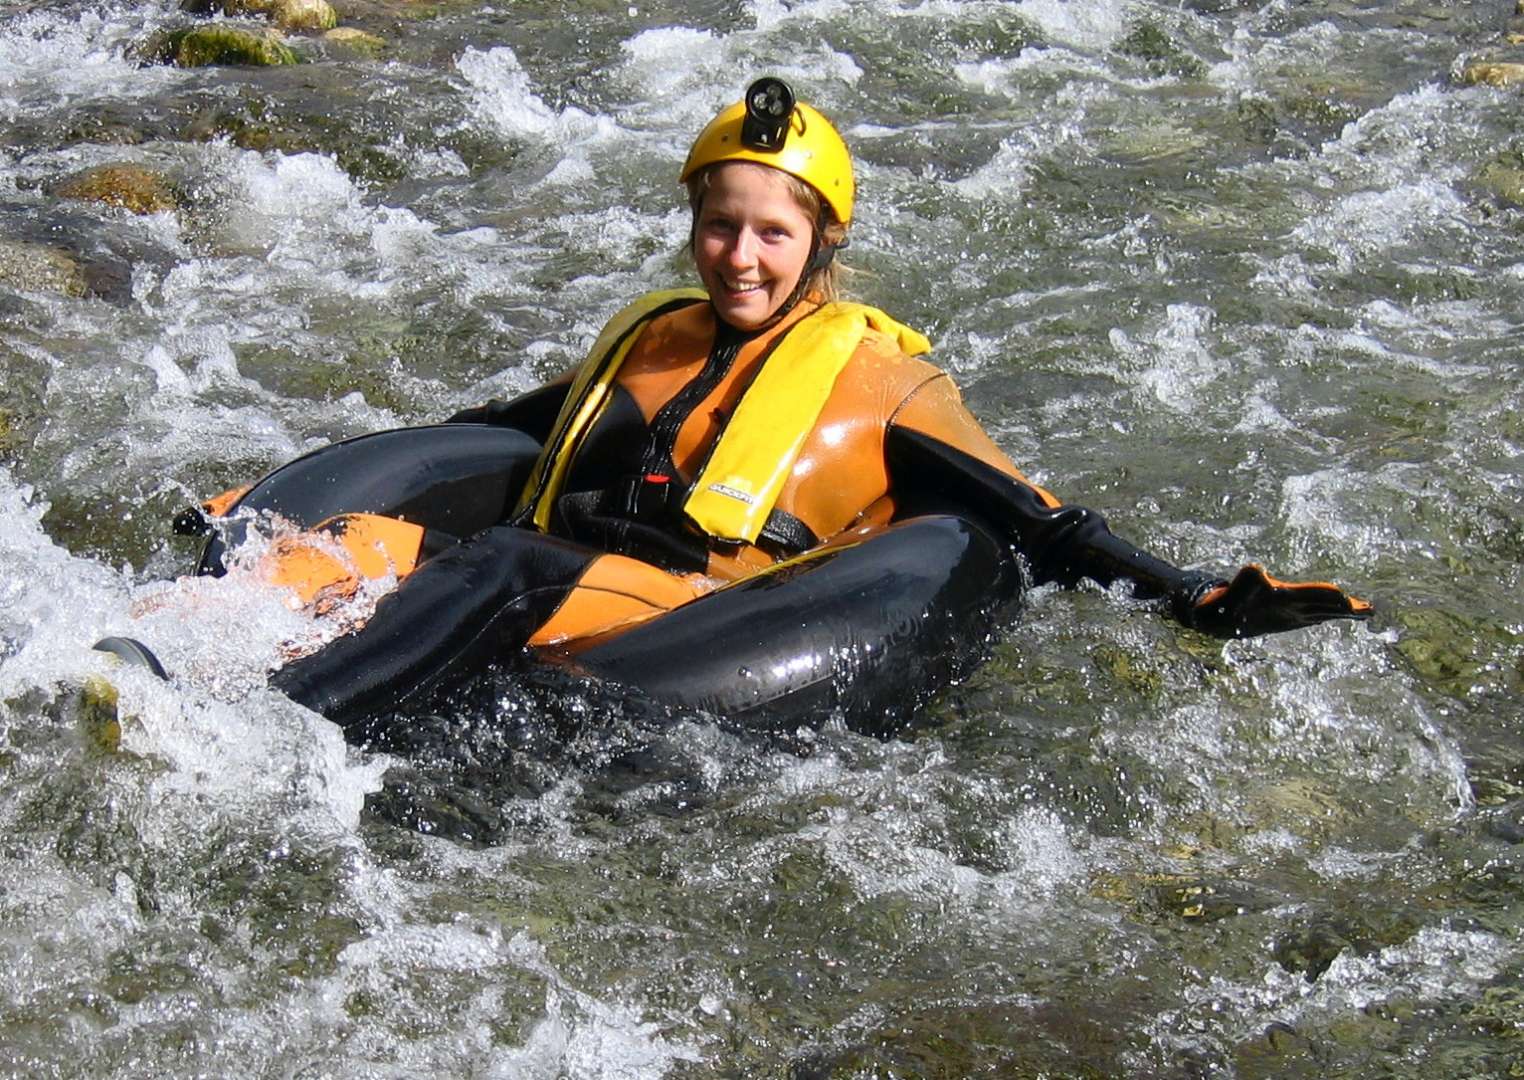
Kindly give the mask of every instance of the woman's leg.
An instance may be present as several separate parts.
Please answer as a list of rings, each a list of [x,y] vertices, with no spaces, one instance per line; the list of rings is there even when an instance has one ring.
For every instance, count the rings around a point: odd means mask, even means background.
[[[568,541],[524,529],[504,526],[488,529],[426,561],[378,604],[374,615],[358,632],[331,642],[319,652],[286,665],[270,677],[271,686],[347,728],[376,715],[397,709],[442,683],[496,657],[513,654],[558,610],[589,566],[603,557],[599,552]]]

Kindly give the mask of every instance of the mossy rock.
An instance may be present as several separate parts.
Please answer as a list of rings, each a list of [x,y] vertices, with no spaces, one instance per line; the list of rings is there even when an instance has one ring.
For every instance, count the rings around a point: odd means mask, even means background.
[[[278,66],[299,63],[298,55],[271,33],[220,25],[177,29],[153,38],[141,52],[148,63],[168,64],[188,68],[210,66]]]
[[[277,26],[286,31],[326,31],[334,29],[338,23],[336,11],[327,0],[276,0],[271,14]]]
[[[87,291],[86,277],[80,264],[65,252],[38,244],[0,240],[0,284],[22,291],[55,294],[75,298],[84,296]]]
[[[322,38],[325,43],[336,47],[343,53],[362,59],[376,59],[386,50],[387,44],[382,38],[363,30],[353,27],[336,27],[323,34]]]
[[[63,198],[98,202],[128,210],[135,214],[150,214],[178,208],[178,200],[174,189],[162,175],[137,165],[118,163],[94,167],[68,178],[54,188],[54,195]]]
[[[1524,153],[1517,151],[1506,151],[1495,156],[1479,168],[1474,177],[1475,184],[1500,200],[1516,206],[1524,206]]]
[[[194,116],[179,136],[188,141],[225,140],[242,149],[290,154],[310,152],[330,155],[346,173],[361,183],[390,183],[406,175],[406,165],[397,148],[389,142],[390,134],[383,120],[346,122],[342,113],[317,109],[305,110],[273,97],[245,96],[234,102],[218,104],[217,109]]]
[[[1115,52],[1143,61],[1151,74],[1158,76],[1172,75],[1183,78],[1199,78],[1205,74],[1206,64],[1180,47],[1157,24],[1147,21],[1139,21],[1114,46]]]
[[[1493,1037],[1516,1041],[1524,1040],[1524,988],[1505,983],[1487,988],[1482,994],[1481,999],[1473,1004],[1469,1010],[1468,1017],[1476,1029]]]
[[[90,676],[79,692],[78,711],[82,729],[89,744],[95,748],[106,753],[115,753],[120,749],[122,730],[118,710],[119,696],[116,687],[100,676]]]

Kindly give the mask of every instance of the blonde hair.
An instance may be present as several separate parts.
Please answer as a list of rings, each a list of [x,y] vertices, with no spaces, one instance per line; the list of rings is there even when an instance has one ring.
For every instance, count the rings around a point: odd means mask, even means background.
[[[786,172],[773,170],[784,183],[798,206],[815,225],[816,241],[820,248],[841,244],[847,234],[847,228],[840,223],[813,186]],[[813,272],[806,283],[804,292],[818,294],[823,303],[839,299],[845,269],[835,257],[826,266]],[[686,183],[690,208],[693,216],[687,248],[692,255],[698,215],[714,169],[728,162],[719,162],[703,169],[689,178]]]

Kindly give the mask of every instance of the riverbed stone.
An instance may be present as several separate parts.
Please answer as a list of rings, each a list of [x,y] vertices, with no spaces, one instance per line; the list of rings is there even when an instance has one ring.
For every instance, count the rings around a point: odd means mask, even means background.
[[[151,169],[128,163],[112,163],[89,168],[64,180],[53,189],[54,195],[63,198],[97,202],[122,208],[141,215],[176,209],[178,202],[174,191],[166,178]]]
[[[328,0],[275,0],[270,14],[278,27],[288,31],[326,31],[337,26],[337,14]]]
[[[224,66],[276,66],[299,63],[299,59],[294,51],[284,44],[276,33],[223,25],[213,25],[177,29],[158,35],[143,47],[142,54],[147,62],[185,67]]]
[[[86,277],[80,264],[65,252],[38,244],[0,239],[0,284],[23,291],[55,294],[78,298],[87,292]]]
[[[1513,155],[1512,159],[1500,157],[1485,163],[1480,167],[1475,175],[1475,181],[1477,185],[1500,200],[1524,208],[1524,161]]]
[[[1461,80],[1466,85],[1485,85],[1501,88],[1524,84],[1524,63],[1501,61],[1474,61],[1466,65],[1462,71]]]
[[[329,30],[321,36],[323,41],[338,48],[342,52],[347,53],[358,58],[373,59],[378,57],[386,50],[386,42],[376,35],[355,27],[342,26]]]

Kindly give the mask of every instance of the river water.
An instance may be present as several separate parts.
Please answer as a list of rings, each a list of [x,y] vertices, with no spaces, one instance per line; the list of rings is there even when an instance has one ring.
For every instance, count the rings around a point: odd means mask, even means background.
[[[140,66],[142,43],[187,19],[170,2],[6,4],[0,20],[0,952],[0,1069],[9,1076],[534,1077],[1504,1077],[1524,1072],[1524,601],[1520,601],[1524,134],[1519,88],[1467,84],[1468,62],[1508,56],[1512,2],[822,0],[348,1],[339,21],[379,40],[292,35],[305,64],[277,69]],[[1252,558],[1283,577],[1335,579],[1382,605],[1376,620],[1224,645],[1189,633],[1117,592],[1038,590],[976,673],[938,698],[920,731],[877,742],[830,722],[784,745],[734,736],[696,717],[655,733],[611,704],[509,688],[470,734],[421,756],[346,747],[336,728],[262,688],[282,642],[316,631],[243,573],[177,585],[195,554],[167,525],[180,508],[326,442],[521,392],[578,357],[606,316],[642,290],[684,283],[685,210],[673,177],[694,131],[758,73],[779,73],[839,122],[859,156],[861,191],[852,291],[927,332],[987,428],[1031,476],[1177,564],[1228,569]],[[165,184],[145,213],[69,195],[81,173],[117,163],[143,167]],[[106,632],[150,639],[176,676],[168,686],[88,650]]]

